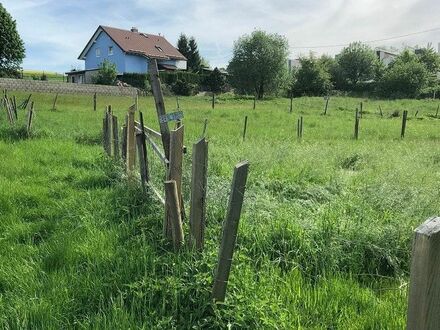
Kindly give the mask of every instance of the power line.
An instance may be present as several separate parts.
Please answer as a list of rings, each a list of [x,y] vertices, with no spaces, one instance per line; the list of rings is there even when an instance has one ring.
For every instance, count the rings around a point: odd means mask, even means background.
[[[402,38],[415,35],[422,34],[426,33],[440,30],[440,26],[435,28],[429,29],[427,30],[410,33],[402,35],[385,38],[363,41],[363,43],[373,43],[385,41]],[[350,45],[348,44],[334,44],[336,45],[331,45],[311,46],[305,46],[289,47],[292,49],[302,49],[325,48],[344,47]]]

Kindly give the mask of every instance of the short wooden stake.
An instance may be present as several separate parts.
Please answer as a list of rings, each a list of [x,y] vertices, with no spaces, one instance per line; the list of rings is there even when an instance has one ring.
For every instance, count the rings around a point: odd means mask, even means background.
[[[440,217],[434,217],[429,219],[415,229],[412,250],[409,289],[409,296],[407,320],[407,330],[413,330],[438,329],[440,322],[440,281],[438,280],[440,276]]]
[[[34,107],[34,102],[31,102],[31,106],[28,112],[27,124],[26,128],[27,130],[27,134],[29,137],[31,132],[32,126],[33,117]]]
[[[289,113],[292,113],[293,109],[293,97],[291,94],[290,99],[290,106]]]
[[[127,172],[131,172],[134,170],[135,162],[136,145],[135,142],[135,106],[131,106],[129,109],[128,113],[127,132],[127,149],[126,158],[127,156],[126,164],[126,168]]]
[[[177,95],[176,100],[176,102],[177,110],[181,110],[180,109],[179,97]]]
[[[121,147],[121,157],[124,162],[126,162],[127,156],[127,116],[126,118],[126,123],[123,125],[122,129],[121,138],[122,136]]]
[[[406,110],[404,110],[402,118],[401,136],[401,138],[404,138],[405,134],[406,126],[407,117],[408,111]]]
[[[184,239],[184,234],[183,232],[179,201],[176,182],[173,180],[165,181],[165,195],[166,207],[168,215],[170,220],[171,225],[172,237],[174,249],[177,250],[183,245]]]
[[[95,92],[93,96],[93,110],[96,111],[97,109],[97,93]]]
[[[435,117],[438,118],[439,108],[440,110],[440,105],[438,105],[436,112],[436,113]]]
[[[363,102],[360,102],[360,118],[363,118]]]
[[[303,134],[303,116],[301,116],[300,119],[300,137],[302,140]]]
[[[383,117],[383,112],[381,107],[379,104],[379,108],[381,117]]]
[[[203,249],[204,243],[205,220],[206,212],[206,202],[207,180],[208,154],[208,143],[204,137],[193,145],[192,154],[192,166],[191,189],[190,225],[191,239],[192,245],[196,247],[199,250]]]
[[[12,101],[13,107],[13,109],[16,121],[17,119],[18,121],[18,115],[17,111],[16,98],[14,94],[13,97]]]
[[[253,106],[253,110],[257,109],[256,108],[256,94],[254,97]]]
[[[244,124],[243,133],[243,141],[245,141],[246,134],[247,128],[247,126],[248,116],[245,116]]]
[[[215,107],[215,94],[213,91],[212,96],[212,109],[216,108]]]
[[[103,120],[103,144],[104,150],[106,153],[106,154],[110,156],[111,154],[111,149],[110,138],[111,136],[109,122],[108,117],[109,115],[106,109]]]
[[[212,298],[216,301],[223,302],[225,298],[226,292],[233,256],[237,235],[239,223],[247,178],[249,165],[248,161],[243,161],[235,166],[230,195],[227,214],[223,227],[223,231],[221,245],[219,251],[218,263],[212,293]]]
[[[417,117],[419,111],[418,109],[415,113],[414,117]]]
[[[142,151],[143,161],[145,164],[145,170],[144,168],[143,173],[145,180],[145,182],[149,182],[150,178],[149,177],[149,166],[147,150],[146,143],[146,136],[144,123],[143,114],[142,112],[139,112],[140,123],[141,127],[142,143]],[[141,172],[141,176],[142,178],[142,174]]]
[[[354,134],[354,138],[357,140],[358,140],[359,134],[359,121],[360,123],[359,117],[359,113],[358,109],[356,109],[355,118]]]
[[[57,110],[56,106],[58,95],[58,93],[56,93],[56,96],[55,96],[52,108],[52,112],[53,111]]]
[[[205,137],[206,136],[206,132],[208,123],[208,119],[205,119],[204,124],[202,135],[202,137]]]
[[[327,95],[326,100],[324,114],[325,116],[327,114],[329,99],[331,98],[328,96]]]
[[[116,160],[119,159],[119,133],[118,120],[116,116],[112,115],[111,116],[112,123],[113,147],[113,155]]]

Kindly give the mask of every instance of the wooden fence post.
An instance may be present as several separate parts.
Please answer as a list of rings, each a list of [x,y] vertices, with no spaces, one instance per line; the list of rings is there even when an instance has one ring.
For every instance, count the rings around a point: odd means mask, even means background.
[[[96,111],[97,107],[97,94],[95,91],[93,98],[93,110]]]
[[[413,330],[438,329],[440,322],[440,283],[439,279],[440,275],[440,217],[434,217],[429,219],[415,229],[412,250],[409,290],[409,296],[407,320],[407,330]]]
[[[436,112],[436,113],[435,117],[438,118],[439,108],[440,110],[440,105],[438,105]]]
[[[166,114],[165,106],[162,92],[157,64],[157,59],[150,59],[148,67],[151,80],[151,85],[155,102],[158,119],[160,127],[160,130],[165,156],[168,160],[170,156],[170,133],[169,128],[167,122],[163,122],[159,119]]]
[[[417,116],[419,112],[419,111],[418,109],[415,113],[414,117],[418,117]]]
[[[106,153],[110,156],[111,154],[111,146],[110,142],[111,136],[111,128],[109,124],[110,123],[109,118],[109,114],[108,109],[105,110],[103,121],[103,146]]]
[[[408,111],[406,110],[404,110],[402,118],[401,136],[401,138],[404,138],[405,134],[406,126],[407,117]]]
[[[116,116],[112,115],[111,114],[112,125],[113,145],[113,155],[116,160],[119,159],[119,133],[118,120]]]
[[[27,135],[30,136],[32,125],[33,118],[34,106],[34,102],[31,102],[31,106],[28,112],[27,125],[26,127],[27,131]]]
[[[329,99],[331,98],[328,96],[327,95],[326,100],[324,114],[325,116],[327,114]]]
[[[383,117],[383,112],[381,107],[379,104],[379,108],[381,117]]]
[[[253,108],[254,111],[256,107],[256,95],[254,95]]]
[[[215,94],[213,91],[212,96],[212,109],[216,108],[215,107]]]
[[[301,116],[300,119],[300,137],[302,140],[303,134],[303,116]]]
[[[246,134],[247,128],[247,126],[248,116],[245,116],[244,124],[243,133],[243,141],[245,141]]]
[[[219,251],[218,263],[212,293],[212,298],[216,301],[222,302],[225,298],[226,290],[230,272],[233,256],[237,235],[239,223],[247,178],[249,165],[248,161],[244,161],[235,165],[226,219],[223,226],[223,231],[221,245]]]
[[[143,114],[142,112],[139,112],[140,123],[141,127],[142,143],[141,148],[142,146],[142,152],[143,162],[145,163],[145,167],[143,175],[144,175],[145,182],[149,182],[150,177],[149,172],[149,166],[147,150],[146,145],[146,138]],[[141,179],[142,177],[142,172],[141,174]]]
[[[173,180],[165,181],[165,196],[166,208],[168,211],[168,215],[171,223],[171,227],[174,250],[178,250],[182,246],[184,239],[180,209],[179,200],[177,189],[177,183]]]
[[[58,94],[57,92],[53,103],[52,110],[53,111],[57,110],[56,109],[56,105],[58,96]]]
[[[290,106],[289,113],[292,113],[293,109],[293,93],[291,93],[290,100]]]
[[[363,102],[360,102],[360,118],[363,118]]]
[[[202,135],[202,137],[205,137],[206,135],[207,126],[208,122],[208,119],[205,119],[204,124]]]
[[[193,145],[192,153],[192,166],[191,189],[190,225],[190,230],[191,234],[190,236],[192,244],[199,250],[203,249],[204,243],[205,220],[206,212],[206,202],[207,180],[208,152],[208,143],[204,137]]]
[[[126,162],[127,156],[127,128],[128,116],[126,116],[125,124],[124,124],[122,128],[122,132],[121,137],[122,137],[121,146],[121,156],[124,162]]]
[[[355,114],[355,120],[354,133],[354,137],[357,141],[358,140],[359,134],[359,112],[357,108]]]
[[[128,113],[127,132],[127,145],[126,162],[126,166],[127,172],[129,172],[133,171],[135,164],[135,155],[136,151],[135,136],[135,105],[132,105],[129,109]]]

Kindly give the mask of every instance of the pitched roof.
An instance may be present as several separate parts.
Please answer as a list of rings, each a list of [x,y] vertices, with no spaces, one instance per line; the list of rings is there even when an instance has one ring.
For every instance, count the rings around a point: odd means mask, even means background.
[[[130,31],[106,26],[99,26],[98,28],[78,58],[83,60],[88,51],[93,43],[102,31],[108,34],[109,36],[124,52],[132,54],[139,55],[151,58],[162,59],[169,59],[186,60],[186,58],[172,45],[162,36]]]

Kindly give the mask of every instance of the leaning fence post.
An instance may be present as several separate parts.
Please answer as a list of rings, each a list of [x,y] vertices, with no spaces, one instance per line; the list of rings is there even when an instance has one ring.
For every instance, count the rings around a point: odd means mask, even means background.
[[[438,105],[436,112],[435,118],[436,117],[437,119],[439,111],[440,107],[440,105]]]
[[[132,105],[129,109],[128,113],[127,132],[127,151],[126,156],[127,162],[126,160],[127,167],[126,165],[127,172],[131,172],[134,168],[135,164],[135,154],[136,150],[135,137],[135,104],[134,106]]]
[[[57,92],[53,103],[52,110],[53,111],[57,110],[56,109],[56,105],[58,96],[58,94]]]
[[[29,136],[31,131],[33,118],[34,106],[34,102],[31,102],[31,106],[29,112],[28,110],[27,127],[26,125],[27,131],[27,135]]]
[[[434,217],[429,219],[422,224],[415,230],[412,250],[409,290],[409,296],[407,320],[407,329],[410,330],[438,329],[440,322],[440,283],[439,279],[440,273],[440,217]]]
[[[174,248],[179,249],[183,243],[184,239],[180,209],[180,203],[178,194],[176,181],[170,180],[165,182],[165,187],[166,207],[170,221]]]
[[[208,157],[208,143],[204,137],[193,145],[192,153],[192,166],[191,189],[190,227],[191,236],[190,234],[191,241],[195,247],[199,250],[203,249],[204,241],[206,206],[207,175]]]
[[[327,95],[326,100],[324,112],[324,116],[325,115],[327,114],[329,99],[331,98],[328,96]]]
[[[202,135],[202,137],[205,137],[207,128],[208,121],[209,120],[205,118],[203,130]]]
[[[406,110],[404,110],[402,118],[401,136],[401,138],[404,138],[405,134],[406,126],[407,117],[408,111]]]
[[[383,112],[381,107],[379,104],[379,108],[381,117],[383,117]]]
[[[218,263],[212,293],[212,298],[216,301],[224,302],[227,287],[237,235],[238,229],[247,178],[249,165],[248,161],[244,161],[239,163],[235,166],[231,189],[227,214],[223,227],[223,231],[221,245],[219,251]]]
[[[245,141],[246,134],[247,128],[247,126],[248,116],[245,116],[244,124],[243,133],[243,141]]]

